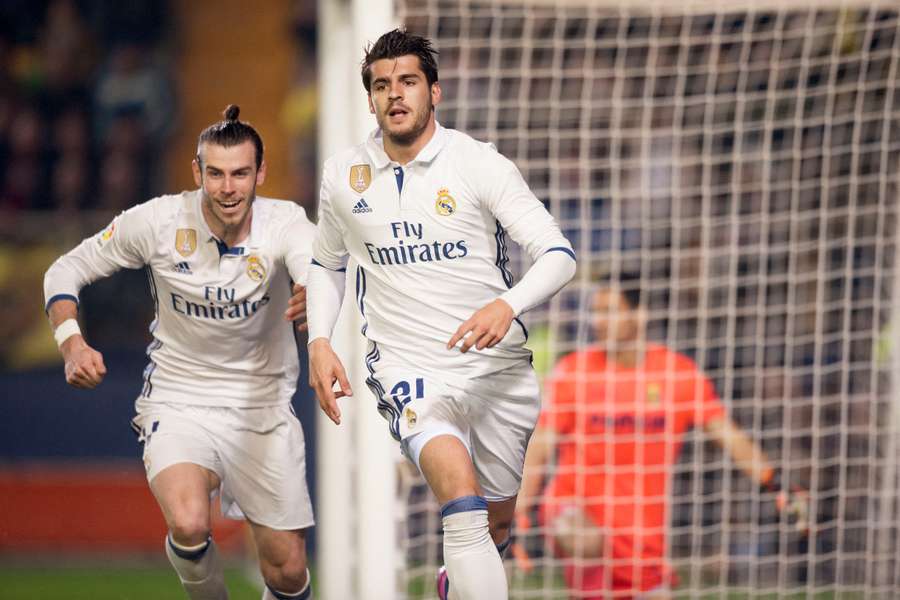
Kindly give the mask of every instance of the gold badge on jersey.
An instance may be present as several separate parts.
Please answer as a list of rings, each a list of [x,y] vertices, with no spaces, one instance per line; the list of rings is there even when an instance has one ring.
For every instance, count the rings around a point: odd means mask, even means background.
[[[448,216],[456,212],[456,202],[445,187],[438,191],[437,201],[435,205],[436,211],[439,215]]]
[[[358,193],[364,192],[369,186],[371,182],[371,170],[369,164],[359,164],[351,166],[349,176],[349,183],[351,188]]]
[[[256,282],[260,282],[264,280],[266,275],[265,267],[259,257],[254,255],[250,255],[247,260],[247,274],[250,279]]]
[[[653,406],[659,405],[661,401],[661,388],[660,384],[656,383],[648,383],[646,390],[646,396],[647,404]]]
[[[188,257],[195,252],[197,245],[197,232],[193,229],[177,229],[176,232],[175,247],[178,253],[184,257]]]
[[[416,425],[417,421],[417,414],[411,409],[408,406],[405,410],[405,415],[407,422],[407,426],[411,429]]]

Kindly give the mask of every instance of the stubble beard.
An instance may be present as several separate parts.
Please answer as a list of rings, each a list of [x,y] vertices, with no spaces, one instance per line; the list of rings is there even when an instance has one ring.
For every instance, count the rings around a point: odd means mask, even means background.
[[[427,128],[430,115],[433,110],[433,106],[429,105],[427,109],[418,114],[415,121],[412,126],[408,131],[398,133],[390,131],[385,125],[388,118],[384,118],[385,122],[381,127],[383,134],[390,140],[392,144],[399,146],[409,146],[413,145]]]

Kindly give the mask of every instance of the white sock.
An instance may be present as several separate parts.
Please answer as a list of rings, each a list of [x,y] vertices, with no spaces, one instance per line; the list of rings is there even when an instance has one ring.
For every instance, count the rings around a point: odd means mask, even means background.
[[[450,583],[450,599],[455,600],[508,600],[508,585],[502,561],[491,538],[488,525],[487,504],[483,498],[476,496],[467,496],[452,501],[444,505],[441,510],[444,535],[444,558]]]
[[[294,594],[290,594],[276,590],[271,589],[268,585],[265,585],[262,600],[285,600],[289,599],[304,600],[312,600],[311,580],[308,568],[306,572],[307,580],[302,590]]]
[[[215,545],[211,538],[202,544],[191,547],[178,545],[167,535],[166,542],[166,554],[179,577],[188,596],[192,600],[227,600],[228,596],[224,581],[223,568]]]

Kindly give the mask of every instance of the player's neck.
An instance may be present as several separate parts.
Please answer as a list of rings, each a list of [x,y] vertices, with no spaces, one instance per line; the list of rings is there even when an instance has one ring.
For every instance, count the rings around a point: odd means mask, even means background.
[[[626,347],[610,349],[607,354],[610,361],[623,368],[635,368],[643,361],[645,350],[643,344],[636,344]]]
[[[240,222],[232,224],[226,223],[221,220],[204,205],[202,205],[202,209],[203,217],[213,235],[230,248],[236,246],[247,238],[250,232],[253,212],[251,208]]]
[[[431,140],[435,134],[436,130],[436,123],[433,112],[425,128],[419,136],[409,144],[399,144],[393,141],[389,135],[383,133],[383,143],[385,152],[391,160],[401,165],[405,165],[414,160],[419,153]]]

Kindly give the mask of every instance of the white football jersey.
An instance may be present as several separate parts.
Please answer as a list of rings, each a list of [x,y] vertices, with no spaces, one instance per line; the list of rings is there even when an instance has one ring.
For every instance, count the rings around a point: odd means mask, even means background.
[[[288,403],[296,389],[299,366],[292,324],[282,318],[291,294],[290,280],[305,285],[316,229],[296,203],[257,197],[254,202],[250,236],[241,245],[229,248],[212,234],[201,212],[201,194],[199,190],[174,195],[161,196],[121,213],[105,230],[88,239],[53,263],[45,278],[45,296],[48,305],[58,298],[77,300],[81,287],[123,268],[147,268],[157,316],[149,327],[154,338],[147,351],[149,359],[141,395],[150,401],[187,404],[246,407]]]
[[[445,347],[459,325],[511,287],[514,279],[508,269],[507,233],[535,259],[549,251],[562,251],[574,257],[571,246],[550,214],[530,190],[515,165],[488,143],[479,142],[464,133],[438,126],[434,136],[414,160],[402,167],[388,158],[378,129],[364,143],[327,160],[324,169],[319,210],[319,235],[314,247],[314,262],[334,271],[345,267],[348,255],[359,265],[355,274],[357,303],[365,322],[363,333],[372,343],[366,361],[373,374],[383,364],[413,365],[472,377],[501,370],[531,356],[524,344],[527,333],[517,318],[506,337],[493,348],[463,352]]]

